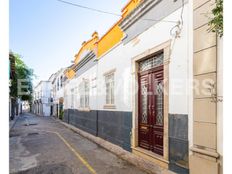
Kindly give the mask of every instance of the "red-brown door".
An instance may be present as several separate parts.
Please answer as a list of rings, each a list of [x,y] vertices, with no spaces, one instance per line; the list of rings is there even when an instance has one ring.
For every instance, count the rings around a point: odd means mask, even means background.
[[[163,155],[163,66],[161,66],[147,71],[139,73],[139,146],[148,150],[150,150],[160,155]]]
[[[160,69],[156,71],[151,74],[152,78],[151,82],[152,90],[153,94],[150,96],[151,100],[152,109],[152,113],[151,118],[152,116],[152,123],[151,121],[152,127],[152,151],[158,154],[163,155],[163,68],[160,68]]]
[[[151,136],[150,121],[148,105],[149,103],[149,99],[148,95],[149,89],[149,76],[150,75],[147,74],[139,76],[140,85],[139,86],[139,146],[146,149],[150,150],[150,142]]]

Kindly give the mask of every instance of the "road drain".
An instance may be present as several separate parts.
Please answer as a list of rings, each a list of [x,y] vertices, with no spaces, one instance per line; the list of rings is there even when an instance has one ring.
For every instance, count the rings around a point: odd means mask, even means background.
[[[10,138],[13,137],[19,137],[21,135],[19,134],[10,134]]]
[[[26,123],[25,126],[30,126],[37,125],[37,123]]]
[[[34,132],[33,133],[29,133],[26,135],[30,136],[37,135],[40,133]]]

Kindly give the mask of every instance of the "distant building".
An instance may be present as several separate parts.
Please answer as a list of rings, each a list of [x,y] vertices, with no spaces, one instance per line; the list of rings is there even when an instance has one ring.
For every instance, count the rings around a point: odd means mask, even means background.
[[[38,115],[43,116],[50,116],[51,114],[51,81],[40,81],[38,85],[34,88],[33,97],[33,103],[32,112]]]
[[[22,101],[22,111],[25,112],[29,112],[30,110],[30,103],[27,101]]]
[[[59,118],[63,115],[64,96],[64,84],[65,78],[66,78],[64,74],[65,68],[61,68],[61,69],[50,77],[51,85],[52,85],[51,88],[52,102],[52,106],[51,111],[52,109],[51,115],[56,117]]]

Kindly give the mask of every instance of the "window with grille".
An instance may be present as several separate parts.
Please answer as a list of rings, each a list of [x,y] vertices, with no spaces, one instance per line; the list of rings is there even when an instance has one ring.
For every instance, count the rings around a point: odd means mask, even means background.
[[[159,66],[163,65],[163,53],[161,53],[156,55],[155,55],[148,59],[140,62],[139,65],[139,70],[141,71],[145,71]]]
[[[147,124],[148,116],[147,112],[148,98],[147,96],[148,92],[147,84],[145,82],[141,82],[141,87],[142,91],[141,89],[142,95],[142,121],[140,122]]]
[[[61,76],[60,79],[60,85],[62,89],[63,86],[63,76]]]
[[[80,108],[89,108],[89,82],[88,80],[84,80],[80,85],[79,87],[80,97]]]
[[[71,89],[71,107],[73,110],[74,106],[74,89]]]
[[[156,90],[157,95],[156,100],[156,114],[157,112],[156,119],[156,124],[159,125],[163,125],[163,86],[161,82],[160,81],[157,85]]]
[[[57,90],[59,90],[59,79],[57,79]]]
[[[114,103],[114,73],[110,73],[112,74],[109,74],[105,76],[106,92],[106,104],[113,105]]]

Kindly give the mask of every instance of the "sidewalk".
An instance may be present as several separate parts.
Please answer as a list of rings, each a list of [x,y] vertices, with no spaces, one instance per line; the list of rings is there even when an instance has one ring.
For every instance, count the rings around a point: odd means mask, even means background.
[[[142,169],[151,174],[175,174],[174,172],[170,171],[159,166],[147,160],[141,158],[125,150],[120,147],[102,139],[98,137],[92,135],[75,127],[60,120],[55,118],[52,119],[54,119],[62,124],[66,127],[72,130],[78,134],[90,140],[107,150],[113,153],[122,159],[123,159]]]
[[[9,131],[12,129],[20,116],[20,115],[16,116],[15,116],[14,120],[10,120],[9,123]]]

